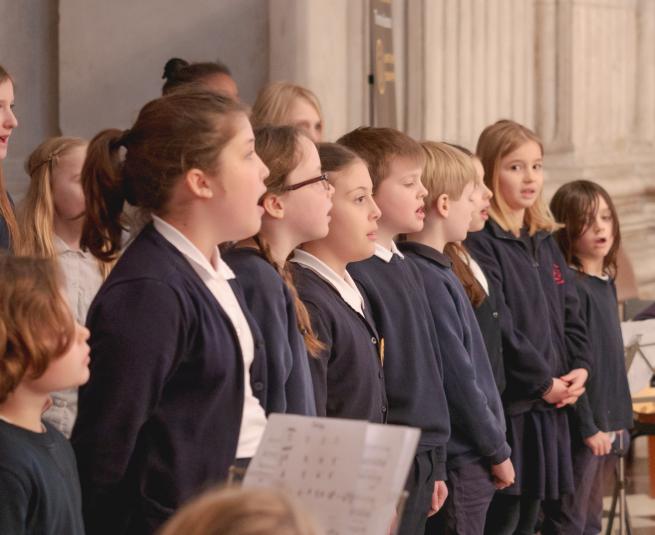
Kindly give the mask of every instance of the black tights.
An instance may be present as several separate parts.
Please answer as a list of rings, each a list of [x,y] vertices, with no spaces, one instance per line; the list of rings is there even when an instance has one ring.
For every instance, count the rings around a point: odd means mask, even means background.
[[[487,514],[485,530],[485,535],[533,535],[535,532],[535,528],[540,510],[541,500],[526,496],[512,496],[497,493],[494,497],[492,501]]]

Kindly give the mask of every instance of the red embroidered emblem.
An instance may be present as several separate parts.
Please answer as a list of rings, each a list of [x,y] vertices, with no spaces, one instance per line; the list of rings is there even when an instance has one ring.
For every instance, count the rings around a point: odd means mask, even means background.
[[[552,274],[554,282],[558,285],[562,285],[566,283],[562,275],[561,270],[558,264],[554,263],[553,265]]]

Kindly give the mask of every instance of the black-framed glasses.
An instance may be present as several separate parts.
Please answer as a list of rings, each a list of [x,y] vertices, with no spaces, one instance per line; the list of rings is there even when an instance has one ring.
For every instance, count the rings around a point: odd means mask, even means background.
[[[327,173],[322,173],[321,175],[310,179],[305,180],[300,182],[283,188],[283,191],[293,191],[312,184],[320,182],[322,183],[325,190],[327,191],[330,189],[330,185],[328,181],[328,177]]]

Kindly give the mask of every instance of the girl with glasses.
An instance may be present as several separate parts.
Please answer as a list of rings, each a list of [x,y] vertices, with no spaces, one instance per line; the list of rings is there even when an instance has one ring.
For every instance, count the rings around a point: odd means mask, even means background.
[[[225,254],[226,260],[237,274],[237,279],[244,290],[248,306],[256,319],[265,341],[266,360],[253,362],[253,389],[268,414],[272,412],[316,415],[316,410],[308,360],[317,356],[323,346],[316,338],[305,307],[298,297],[287,261],[294,249],[302,243],[327,236],[334,189],[321,169],[321,164],[316,147],[308,137],[298,129],[289,126],[275,127],[269,126],[257,129],[255,133],[255,149],[271,172],[265,182],[267,190],[259,201],[264,213],[260,232],[255,236],[239,243]]]

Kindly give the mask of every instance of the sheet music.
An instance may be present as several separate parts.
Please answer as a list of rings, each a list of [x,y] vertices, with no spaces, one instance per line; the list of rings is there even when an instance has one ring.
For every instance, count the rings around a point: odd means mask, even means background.
[[[242,485],[283,488],[307,507],[322,525],[327,535],[379,535],[387,532],[416,449],[420,432],[411,428],[369,424],[363,421],[307,417],[292,415],[272,414],[269,419],[261,444],[247,471]]]
[[[625,348],[628,348],[637,342],[643,355],[636,353],[631,365],[628,370],[628,379],[631,395],[635,395],[638,392],[649,386],[653,372],[649,366],[655,366],[655,320],[621,322],[621,328]],[[649,365],[646,360],[651,364]]]

